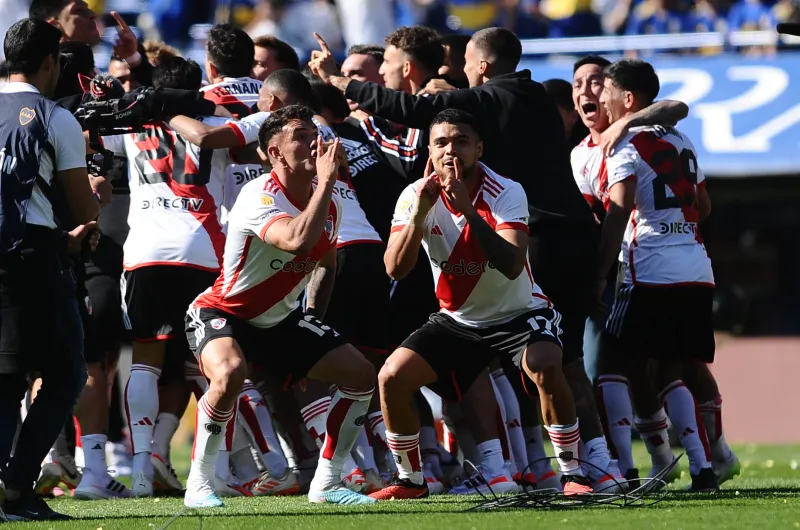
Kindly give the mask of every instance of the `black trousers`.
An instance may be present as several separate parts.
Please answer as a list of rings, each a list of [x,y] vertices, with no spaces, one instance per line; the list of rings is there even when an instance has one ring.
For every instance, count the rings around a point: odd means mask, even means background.
[[[77,304],[75,275],[69,261],[59,251],[35,249],[20,256],[0,255],[0,463],[5,469],[5,488],[23,491],[30,490],[38,474],[41,463],[73,410],[87,379],[86,367],[83,356],[83,328]],[[42,387],[19,430],[14,456],[10,458],[21,402],[27,389],[27,377],[37,375],[42,378]]]

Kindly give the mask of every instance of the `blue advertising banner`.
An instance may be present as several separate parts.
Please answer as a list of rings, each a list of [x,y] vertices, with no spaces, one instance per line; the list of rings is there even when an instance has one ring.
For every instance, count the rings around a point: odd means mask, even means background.
[[[731,55],[716,57],[659,57],[652,61],[660,77],[661,89],[658,99],[677,99],[690,106],[690,116],[678,124],[678,128],[690,137],[698,152],[700,165],[708,176],[735,177],[800,174],[800,54],[783,54],[774,58],[754,59]],[[530,69],[535,80],[542,81],[553,78],[572,79],[572,63],[524,58],[520,67]]]

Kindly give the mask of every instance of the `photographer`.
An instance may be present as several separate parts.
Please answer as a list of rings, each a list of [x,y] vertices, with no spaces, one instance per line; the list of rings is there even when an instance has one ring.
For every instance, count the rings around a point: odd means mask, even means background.
[[[4,43],[10,82],[0,93],[0,108],[5,115],[0,121],[0,179],[0,377],[0,462],[7,462],[5,511],[9,518],[29,520],[48,520],[69,518],[52,510],[31,490],[41,463],[73,409],[86,381],[86,367],[83,357],[83,331],[77,304],[75,278],[67,255],[69,247],[74,250],[94,228],[100,206],[90,189],[85,160],[85,147],[78,123],[72,115],[46,97],[53,94],[58,82],[60,30],[45,22],[25,19],[11,26]],[[14,456],[9,460],[20,402],[27,388],[26,376],[39,372],[44,383],[20,429]],[[72,222],[79,227],[69,233],[61,231]]]

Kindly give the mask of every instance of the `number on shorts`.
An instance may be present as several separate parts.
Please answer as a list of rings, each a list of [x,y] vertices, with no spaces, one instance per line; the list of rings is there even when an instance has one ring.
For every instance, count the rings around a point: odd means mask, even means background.
[[[322,337],[326,332],[331,331],[334,333],[334,336],[340,336],[337,332],[327,325],[323,324],[312,315],[305,315],[303,320],[299,321],[298,324],[301,328],[307,329]]]
[[[551,321],[547,318],[543,316],[538,315],[531,318],[527,321],[528,323],[534,331],[541,331],[541,333],[552,337],[556,337],[555,336],[552,331],[552,325]],[[538,322],[542,322],[543,326],[539,326]]]

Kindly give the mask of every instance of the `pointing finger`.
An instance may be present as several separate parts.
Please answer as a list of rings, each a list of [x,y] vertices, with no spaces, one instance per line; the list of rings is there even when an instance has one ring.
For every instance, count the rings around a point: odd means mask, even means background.
[[[329,48],[327,44],[323,38],[316,32],[314,32],[314,36],[318,43],[322,52],[326,53],[327,54],[331,53]]]
[[[110,11],[112,12],[110,13],[115,20],[118,26],[124,31],[130,31],[130,28],[118,12],[114,11]]]

